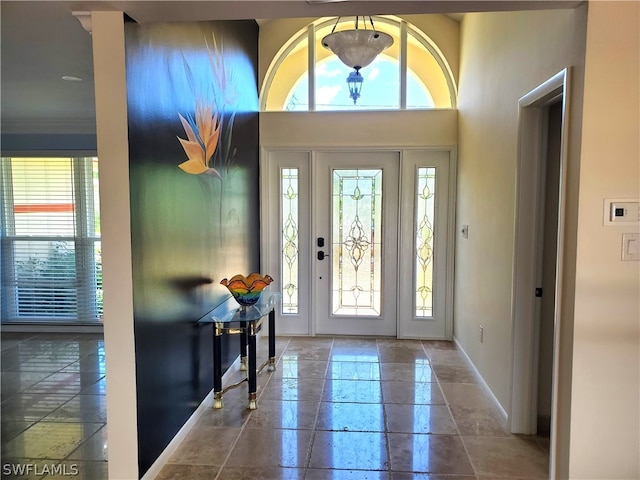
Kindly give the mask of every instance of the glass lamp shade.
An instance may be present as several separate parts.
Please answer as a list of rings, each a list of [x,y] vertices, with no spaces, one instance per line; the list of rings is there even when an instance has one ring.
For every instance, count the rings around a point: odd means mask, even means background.
[[[366,30],[357,29],[334,32],[328,35],[321,40],[324,47],[335,53],[344,64],[357,70],[368,65],[385,49],[393,44],[393,38],[386,33],[373,30]]]

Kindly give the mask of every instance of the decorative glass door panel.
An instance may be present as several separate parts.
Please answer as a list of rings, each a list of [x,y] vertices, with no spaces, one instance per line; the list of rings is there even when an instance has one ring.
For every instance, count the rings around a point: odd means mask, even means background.
[[[420,167],[417,172],[416,206],[415,249],[415,284],[416,288],[415,303],[415,317],[431,317],[433,312],[433,268],[434,246],[434,217],[436,168]]]
[[[395,294],[397,270],[398,209],[399,152],[346,152],[318,152],[316,160],[316,172],[314,211],[316,218],[317,245],[327,243],[325,247],[317,247],[315,280],[317,296],[316,307],[316,331],[323,334],[396,335],[396,301]]]
[[[362,170],[334,169],[333,173],[332,218],[332,250],[333,254],[332,267],[332,315],[381,316],[382,222],[382,185],[383,169]]]
[[[282,314],[297,314],[299,310],[299,195],[299,168],[281,168],[281,197],[282,227],[281,272],[282,310]]]

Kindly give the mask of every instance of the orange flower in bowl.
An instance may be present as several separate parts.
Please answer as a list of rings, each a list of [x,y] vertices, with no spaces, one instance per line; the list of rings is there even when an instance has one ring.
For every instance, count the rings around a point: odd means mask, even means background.
[[[263,276],[258,273],[252,273],[246,277],[240,274],[234,276],[230,279],[223,279],[220,283],[227,288],[238,303],[243,306],[251,306],[258,302],[260,298],[263,289],[269,285],[274,280],[268,275]]]

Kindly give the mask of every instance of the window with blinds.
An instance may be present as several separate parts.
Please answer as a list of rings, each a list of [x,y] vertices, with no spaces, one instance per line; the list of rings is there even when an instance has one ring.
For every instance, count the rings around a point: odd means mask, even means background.
[[[98,162],[96,157],[70,158],[12,158],[1,158],[0,181],[2,192],[0,196],[1,228],[1,246],[0,252],[2,273],[1,296],[2,322],[37,322],[86,323],[102,321],[102,289],[100,229],[98,195]]]

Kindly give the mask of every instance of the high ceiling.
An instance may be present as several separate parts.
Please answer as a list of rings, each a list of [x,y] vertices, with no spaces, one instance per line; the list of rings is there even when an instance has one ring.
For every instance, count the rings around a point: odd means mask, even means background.
[[[3,133],[56,133],[60,132],[91,133],[95,132],[95,118],[91,37],[71,12],[110,10],[122,11],[139,23],[234,19],[258,19],[259,25],[274,18],[393,14],[445,13],[459,19],[461,13],[481,11],[524,10],[558,8],[575,8],[581,1],[526,1],[522,2],[502,1],[425,1],[297,0],[271,1],[265,0],[203,1],[9,1],[2,0],[0,4],[1,26],[1,124]],[[62,80],[63,76],[78,77],[82,81]]]

